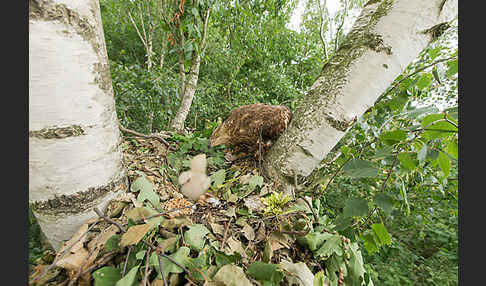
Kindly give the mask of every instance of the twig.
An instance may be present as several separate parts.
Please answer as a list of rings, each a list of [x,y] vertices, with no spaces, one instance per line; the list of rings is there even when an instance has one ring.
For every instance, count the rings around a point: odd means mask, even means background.
[[[342,16],[342,20],[341,23],[336,32],[336,35],[334,49],[334,54],[335,54],[338,48],[339,40],[338,42],[339,36],[339,34],[344,24],[345,19],[347,14],[347,0],[345,0],[344,3],[344,11]]]
[[[149,260],[150,252],[151,249],[149,249],[148,251],[147,249],[146,257],[145,266],[145,270],[144,277],[142,285],[145,286],[147,284],[148,270],[149,261],[147,260]]]
[[[119,223],[108,217],[101,213],[101,211],[96,207],[93,209],[97,215],[101,218],[102,218],[107,221],[115,225],[124,233],[126,232],[126,229]]]
[[[229,228],[230,225],[233,218],[234,217],[230,217],[230,219],[226,226],[225,231],[223,237],[222,243],[220,249],[223,249],[224,247],[225,242],[226,244],[227,235]]]
[[[122,277],[125,276],[126,269],[128,261],[132,248],[132,246],[129,246],[128,249],[127,255],[125,260],[122,273]]]
[[[150,138],[157,139],[168,147],[170,148],[170,144],[160,135],[156,134],[152,134],[148,135],[131,130],[124,127],[120,124],[119,125],[119,129],[124,132],[137,136],[145,138]]]
[[[117,253],[116,251],[112,251],[105,254],[105,255],[94,264],[82,272],[81,275],[83,275],[89,272],[102,265],[103,265],[112,259]]]
[[[162,263],[162,257],[160,253],[159,252],[158,257],[159,267],[163,282],[164,286],[167,286],[168,285],[164,274]]]

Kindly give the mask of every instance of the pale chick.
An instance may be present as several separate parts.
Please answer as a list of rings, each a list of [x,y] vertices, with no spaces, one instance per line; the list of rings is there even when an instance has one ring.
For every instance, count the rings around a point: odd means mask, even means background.
[[[181,192],[192,201],[197,201],[200,197],[200,196],[206,192],[210,185],[211,180],[206,174],[206,167],[207,163],[205,154],[199,154],[192,159],[190,164],[192,168],[188,171],[183,172],[179,175],[178,181],[181,186]]]

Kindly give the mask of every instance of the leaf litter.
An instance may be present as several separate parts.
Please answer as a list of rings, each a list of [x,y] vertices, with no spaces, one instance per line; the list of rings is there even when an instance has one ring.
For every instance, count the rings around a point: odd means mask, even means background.
[[[207,198],[194,203],[186,202],[178,189],[177,176],[188,166],[184,161],[198,153],[193,151],[177,152],[178,142],[171,141],[171,151],[157,140],[136,137],[123,140],[123,160],[130,183],[130,191],[119,195],[109,204],[103,217],[86,222],[72,238],[54,256],[52,251],[45,251],[43,256],[37,260],[29,279],[29,285],[142,285],[142,280],[151,285],[327,285],[331,279],[322,273],[326,263],[311,254],[310,244],[323,255],[339,254],[341,250],[336,241],[327,239],[337,234],[319,235],[313,230],[309,229],[311,212],[287,207],[282,215],[263,214],[265,206],[261,200],[262,196],[276,192],[276,183],[267,183],[256,168],[257,164],[234,160],[224,163],[224,155],[209,156],[208,174],[213,180],[209,192],[212,204]],[[173,207],[182,205],[191,211],[179,211]],[[354,249],[352,256],[361,259],[361,254]],[[221,168],[221,161],[226,165]],[[314,280],[314,273],[318,274]]]

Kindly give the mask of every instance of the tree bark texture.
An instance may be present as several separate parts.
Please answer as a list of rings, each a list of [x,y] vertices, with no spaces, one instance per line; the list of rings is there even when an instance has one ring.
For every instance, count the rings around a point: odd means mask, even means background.
[[[198,78],[201,59],[201,55],[204,51],[206,47],[206,41],[207,29],[209,21],[210,9],[208,8],[205,13],[204,26],[200,46],[200,52],[193,51],[192,58],[192,62],[190,70],[188,79],[186,84],[181,86],[182,94],[182,100],[178,110],[171,124],[171,128],[176,131],[183,131],[184,127],[184,123],[186,119],[190,109],[197,85]],[[184,79],[181,74],[181,81],[184,82]],[[180,46],[183,47],[183,41]],[[183,35],[181,35],[181,36],[183,40]]]
[[[30,0],[29,15],[29,202],[43,232],[54,249],[59,249],[63,241],[69,239],[86,220],[98,216],[92,210],[95,206],[103,210],[109,201],[126,188],[127,181],[122,162],[122,153],[119,147],[120,140],[109,68],[98,0]]]
[[[188,79],[187,78],[187,83],[184,88],[184,92],[182,98],[181,104],[172,122],[171,127],[173,130],[180,131],[184,130],[184,123],[186,119],[190,109],[194,96],[197,86],[200,64],[201,58],[200,60],[200,55],[194,52],[193,55],[192,63]]]
[[[265,173],[289,187],[295,176],[307,177],[316,168],[326,155],[339,141],[359,117],[374,104],[377,99],[404,70],[437,35],[436,31],[445,23],[457,17],[457,0],[372,0],[365,5],[361,14],[337,51],[324,66],[320,74],[295,112],[290,126],[277,141],[266,157],[264,164]]]

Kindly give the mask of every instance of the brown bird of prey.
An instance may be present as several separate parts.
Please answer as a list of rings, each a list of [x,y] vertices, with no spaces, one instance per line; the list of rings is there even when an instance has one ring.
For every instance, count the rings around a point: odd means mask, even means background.
[[[207,191],[210,185],[210,178],[206,174],[206,169],[207,163],[205,154],[200,154],[191,159],[190,165],[190,170],[181,173],[178,179],[178,181],[181,186],[181,193],[193,201],[197,201],[200,197],[203,194]]]
[[[249,146],[255,146],[259,142],[265,142],[272,141],[278,138],[281,133],[288,127],[292,116],[290,109],[288,107],[280,105],[269,105],[259,103],[255,104],[245,105],[231,111],[226,120],[214,130],[210,138],[210,147],[221,145],[231,146],[243,144]]]

